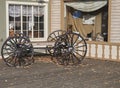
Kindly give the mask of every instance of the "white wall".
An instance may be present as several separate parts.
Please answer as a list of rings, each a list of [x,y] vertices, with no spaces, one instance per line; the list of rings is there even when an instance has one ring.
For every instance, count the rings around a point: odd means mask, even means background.
[[[120,42],[120,0],[111,0],[111,25],[110,38],[110,42]]]

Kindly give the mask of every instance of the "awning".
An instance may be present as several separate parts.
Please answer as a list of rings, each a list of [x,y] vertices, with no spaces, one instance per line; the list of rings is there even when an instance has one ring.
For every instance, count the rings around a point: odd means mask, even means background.
[[[79,10],[85,12],[90,12],[95,11],[103,7],[107,4],[107,0],[101,0],[97,1],[93,0],[95,1],[91,1],[87,0],[89,1],[85,1],[73,2],[65,2],[65,5],[68,6],[69,6],[77,10]]]

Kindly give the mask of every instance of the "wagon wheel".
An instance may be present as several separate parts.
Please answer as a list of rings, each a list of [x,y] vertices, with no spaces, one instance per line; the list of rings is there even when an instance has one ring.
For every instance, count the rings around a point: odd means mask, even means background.
[[[4,43],[1,50],[1,54],[3,59],[6,63],[8,66],[16,66],[14,67],[19,66],[26,66],[32,64],[34,62],[33,55],[33,47],[28,37],[27,37],[22,34],[15,34],[14,36],[10,37],[8,37],[8,38]]]
[[[80,34],[74,33],[73,32],[69,33],[63,34],[65,35],[61,37],[56,41],[55,46],[54,54],[57,60],[58,64],[67,65],[76,65],[80,63],[84,58],[86,54],[87,50],[87,45],[85,41]]]
[[[60,36],[66,33],[66,31],[64,30],[56,30],[58,31],[54,31],[51,33],[50,34],[47,39],[48,42],[54,42],[55,43]],[[53,48],[55,47],[51,46],[47,46],[48,50],[48,53],[53,57],[51,59],[54,61],[53,58],[54,49]]]

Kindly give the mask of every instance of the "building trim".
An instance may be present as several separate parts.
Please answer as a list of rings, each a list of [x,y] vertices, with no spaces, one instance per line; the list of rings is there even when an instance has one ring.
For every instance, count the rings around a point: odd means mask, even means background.
[[[64,29],[64,0],[62,0],[61,3],[61,29]]]
[[[108,42],[110,43],[111,42],[110,39],[111,25],[111,0],[108,0]]]

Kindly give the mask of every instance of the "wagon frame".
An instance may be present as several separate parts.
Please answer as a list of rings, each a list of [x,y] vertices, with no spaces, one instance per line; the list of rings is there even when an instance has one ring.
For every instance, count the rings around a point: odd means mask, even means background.
[[[46,50],[47,54],[51,56],[52,58],[51,58],[53,61],[53,56],[55,58],[58,64],[65,65],[75,65],[80,64],[83,59],[85,58],[87,51],[87,45],[85,40],[78,32],[68,31],[58,30],[53,32],[52,32],[48,37],[47,41],[45,45],[45,47],[40,46],[40,42],[38,43],[38,47],[34,47],[34,44],[36,43],[31,42],[28,36],[26,36],[21,33],[17,33],[12,36],[9,36],[3,44],[1,50],[1,54],[4,61],[7,65],[13,67],[20,66],[24,66],[31,65],[34,61],[34,49],[42,49]]]

